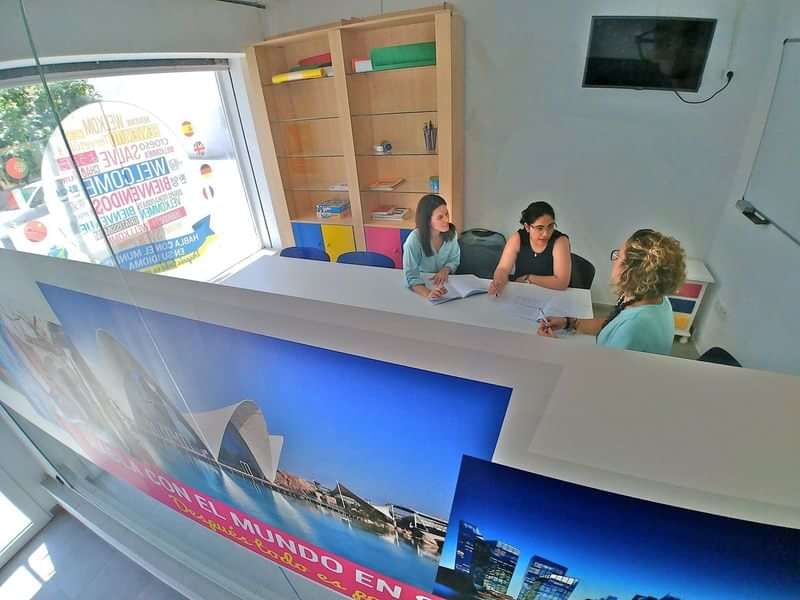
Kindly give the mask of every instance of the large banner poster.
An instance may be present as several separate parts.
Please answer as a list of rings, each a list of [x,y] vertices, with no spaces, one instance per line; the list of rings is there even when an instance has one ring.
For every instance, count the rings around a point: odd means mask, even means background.
[[[729,599],[788,600],[800,598],[800,531],[719,516],[638,499],[578,485],[465,456],[462,465],[434,593],[448,600],[661,600],[718,600]]]
[[[188,157],[176,135],[153,114],[137,106],[121,102],[100,101],[87,104],[64,117],[62,124],[78,169],[76,173],[66,145],[58,129],[51,134],[42,168],[42,181],[49,210],[64,231],[70,231],[82,254],[94,263],[114,264],[109,248],[113,249],[119,267],[129,270],[156,272],[169,270],[200,257],[214,237],[210,221],[208,195],[201,180],[204,174],[188,167]]]
[[[68,435],[91,461],[188,518],[298,574],[356,600],[430,599],[447,529],[447,521],[461,458],[465,454],[491,460],[511,395],[509,388],[328,350],[149,310],[46,284],[38,286],[59,322],[41,321],[18,306],[0,305],[0,380],[23,395],[31,412]]]

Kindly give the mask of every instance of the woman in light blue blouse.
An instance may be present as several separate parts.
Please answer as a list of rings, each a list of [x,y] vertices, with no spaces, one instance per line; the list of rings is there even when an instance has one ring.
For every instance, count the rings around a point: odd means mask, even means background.
[[[617,249],[611,253],[612,266],[611,281],[619,296],[616,306],[607,319],[580,319],[569,317],[550,317],[540,322],[539,335],[554,337],[554,332],[561,329],[595,335],[597,344],[602,346],[661,354],[670,354],[675,333],[671,304],[667,296],[676,292],[685,280],[685,255],[678,240],[650,229],[642,229],[637,231]]]
[[[460,262],[460,248],[456,239],[455,226],[449,221],[449,214],[445,200],[440,196],[433,194],[427,194],[420,199],[416,213],[416,229],[409,234],[403,246],[403,270],[408,287],[418,294],[426,298],[435,299],[446,293],[445,284],[450,274],[455,272]],[[431,287],[426,286],[426,279],[432,283]]]

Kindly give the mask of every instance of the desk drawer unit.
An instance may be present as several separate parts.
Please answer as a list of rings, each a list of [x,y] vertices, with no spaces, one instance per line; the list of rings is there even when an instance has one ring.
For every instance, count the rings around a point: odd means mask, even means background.
[[[704,296],[709,285],[715,281],[703,262],[695,259],[687,259],[687,280],[675,294],[669,296],[673,311],[676,335],[680,336],[682,343],[686,343],[691,336],[694,321],[700,309]]]
[[[338,225],[306,223],[293,223],[292,228],[296,246],[301,246],[317,248],[325,251],[334,263],[342,253],[355,251],[355,243],[353,231],[353,227],[348,225]]]
[[[401,229],[385,227],[368,226],[364,228],[365,233],[367,250],[385,255],[392,259],[396,268],[402,268],[402,246],[411,231],[410,229]]]

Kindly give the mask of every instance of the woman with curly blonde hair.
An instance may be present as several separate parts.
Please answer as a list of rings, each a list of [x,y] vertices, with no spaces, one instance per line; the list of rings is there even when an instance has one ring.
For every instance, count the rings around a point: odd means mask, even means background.
[[[568,330],[597,336],[597,345],[661,354],[670,354],[674,335],[674,325],[671,305],[667,296],[680,288],[685,279],[685,254],[677,240],[650,229],[642,229],[637,231],[617,249],[611,253],[612,268],[611,283],[618,295],[617,305],[607,319],[577,319],[570,317],[551,317],[541,321],[538,334],[553,338],[556,330]]]

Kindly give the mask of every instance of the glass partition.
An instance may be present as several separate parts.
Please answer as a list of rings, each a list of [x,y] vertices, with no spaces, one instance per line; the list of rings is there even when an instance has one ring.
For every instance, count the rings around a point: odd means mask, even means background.
[[[35,58],[36,23],[32,23],[34,47],[26,49],[26,65],[0,71],[0,256],[4,281],[0,286],[0,410],[6,411],[70,487],[103,510],[120,518],[144,536],[197,568],[207,568],[223,538],[204,546],[196,540],[201,528],[173,514],[148,513],[148,500],[98,459],[97,448],[109,449],[165,474],[171,469],[162,457],[183,452],[186,468],[220,476],[219,469],[205,464],[208,446],[170,373],[129,281],[133,271],[164,274],[209,281],[265,246],[250,185],[232,132],[239,127],[236,107],[225,104],[233,93],[226,60],[158,61],[37,65]],[[76,282],[102,278],[109,293],[126,307],[122,328],[135,333],[135,343],[118,333],[96,329],[70,332],[46,294],[45,276],[58,277],[61,263],[53,257],[90,264],[69,272]],[[236,597],[255,598],[252,588],[270,589],[280,597],[297,597],[280,569],[229,547],[230,558],[215,559],[249,574],[252,586],[222,581]],[[15,20],[14,29],[26,32],[24,2],[2,12]]]

